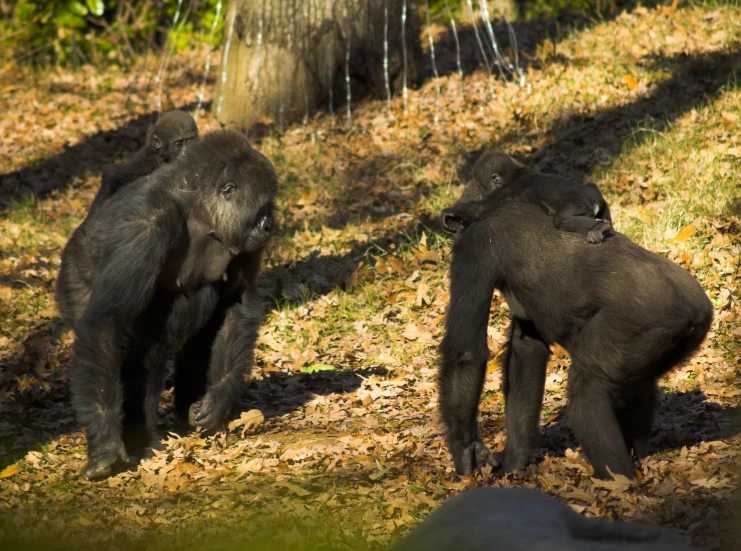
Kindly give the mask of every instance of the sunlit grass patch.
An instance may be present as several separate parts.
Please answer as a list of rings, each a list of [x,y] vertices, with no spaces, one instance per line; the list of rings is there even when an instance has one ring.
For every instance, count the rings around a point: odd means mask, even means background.
[[[689,269],[715,305],[716,321],[706,344],[694,359],[660,382],[666,395],[656,435],[662,444],[679,442],[644,461],[645,482],[619,496],[594,487],[578,455],[565,414],[568,356],[556,348],[548,368],[542,421],[545,440],[536,478],[512,478],[496,473],[479,484],[537,486],[564,499],[576,489],[595,498],[588,515],[663,523],[687,531],[704,547],[715,515],[707,505],[737,482],[738,439],[727,431],[729,410],[737,409],[739,342],[739,122],[741,94],[735,78],[741,13],[734,3],[686,7],[668,15],[648,7],[554,36],[551,53],[529,60],[526,86],[489,79],[484,68],[465,77],[465,99],[461,101],[456,76],[443,78],[440,101],[431,81],[409,91],[409,113],[403,116],[400,97],[391,99],[392,120],[384,102],[369,101],[356,108],[350,130],[326,114],[272,133],[255,145],[272,160],[280,177],[280,221],[258,282],[267,308],[249,384],[249,406],[265,413],[263,423],[247,432],[168,434],[163,454],[102,483],[92,484],[78,477],[85,460],[85,437],[76,427],[64,388],[73,334],[60,323],[52,297],[62,248],[87,211],[100,175],[74,179],[49,195],[23,201],[0,213],[0,405],[17,407],[16,417],[0,416],[1,461],[19,465],[18,472],[0,480],[0,529],[12,536],[53,535],[44,545],[69,547],[95,535],[94,548],[121,536],[120,548],[250,548],[338,546],[381,549],[451,495],[452,466],[437,413],[436,366],[448,300],[448,270],[452,237],[443,231],[436,216],[462,193],[458,172],[469,152],[484,147],[501,147],[539,169],[598,184],[611,204],[616,228],[641,245]],[[53,106],[66,105],[62,119],[41,112],[30,128],[17,123],[25,114],[10,101],[6,136],[17,145],[5,168],[29,165],[105,128],[116,128],[125,85],[109,92],[89,94],[92,111],[42,88]],[[509,309],[496,293],[487,330],[491,356],[481,404],[482,435],[494,451],[504,447],[502,372],[495,366],[507,337]],[[169,81],[178,106],[196,99],[185,70]],[[49,124],[57,130],[50,144],[18,139]],[[172,430],[170,403],[162,400],[162,430]],[[203,133],[219,125],[209,116],[199,119]],[[667,494],[679,505],[665,507]],[[119,77],[98,75],[106,83]]]

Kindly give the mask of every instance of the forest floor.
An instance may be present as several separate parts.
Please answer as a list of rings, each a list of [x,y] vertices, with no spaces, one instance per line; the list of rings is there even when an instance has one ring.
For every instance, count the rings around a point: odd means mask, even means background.
[[[471,151],[495,144],[540,169],[599,184],[610,203],[616,227],[641,245],[687,268],[700,282],[715,306],[715,320],[706,343],[696,357],[660,381],[663,392],[650,455],[640,466],[641,479],[633,484],[593,480],[564,416],[567,356],[558,346],[549,365],[538,467],[528,474],[505,475],[487,470],[476,478],[477,485],[535,487],[557,497],[587,516],[659,524],[680,530],[702,549],[718,549],[724,536],[723,526],[741,523],[731,497],[741,481],[741,335],[739,271],[741,252],[741,87],[735,78],[741,67],[741,8],[707,5],[676,10],[639,8],[604,20],[581,21],[567,31],[543,23],[517,24],[528,83],[523,87],[474,70],[463,78],[464,99],[456,72],[410,90],[406,115],[402,99],[378,101],[355,106],[348,126],[343,110],[265,134],[256,146],[274,162],[280,177],[280,229],[270,249],[260,283],[268,310],[249,384],[253,409],[216,434],[172,434],[171,390],[163,396],[161,419],[167,447],[163,453],[105,481],[92,483],[79,476],[85,462],[85,439],[69,405],[65,381],[74,334],[60,322],[53,295],[62,247],[84,215],[98,187],[102,166],[130,155],[140,145],[155,106],[154,68],[27,72],[9,63],[0,72],[0,504],[2,547],[99,548],[229,548],[383,549],[461,488],[442,438],[435,387],[437,353],[448,296],[449,235],[443,233],[435,216],[461,193],[459,172]],[[482,438],[494,451],[502,451],[505,440],[498,356],[506,339],[508,307],[496,296],[489,325],[490,364],[481,409]],[[205,57],[201,53],[175,57],[166,78],[166,105],[195,106]],[[219,125],[204,111],[198,119],[203,134]]]

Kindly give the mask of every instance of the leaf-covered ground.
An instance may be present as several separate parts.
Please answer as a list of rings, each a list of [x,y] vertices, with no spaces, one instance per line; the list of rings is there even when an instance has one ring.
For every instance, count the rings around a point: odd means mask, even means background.
[[[644,246],[687,268],[698,278],[715,305],[715,321],[705,346],[695,358],[660,382],[664,391],[653,440],[654,452],[640,467],[642,479],[634,485],[593,481],[564,417],[567,356],[558,348],[549,367],[543,415],[541,456],[535,472],[511,477],[486,471],[475,480],[481,485],[538,487],[589,516],[663,524],[683,531],[700,547],[715,550],[740,522],[731,498],[741,479],[739,260],[741,253],[741,88],[735,78],[741,67],[741,8],[714,5],[675,10],[638,8],[607,21],[582,21],[569,32],[538,22],[516,27],[528,67],[526,87],[488,78],[484,69],[467,73],[461,90],[457,73],[429,80],[410,92],[407,115],[400,99],[391,100],[391,118],[384,102],[366,103],[354,110],[349,126],[343,114],[268,133],[257,146],[273,161],[281,178],[281,230],[270,249],[261,282],[268,311],[249,384],[253,409],[216,434],[168,434],[166,452],[106,481],[93,484],[78,476],[85,462],[85,440],[67,400],[66,375],[73,335],[60,321],[52,296],[63,245],[84,216],[98,186],[102,166],[131,154],[140,145],[155,99],[153,68],[59,71],[31,74],[8,64],[0,74],[0,204],[0,532],[7,543],[24,547],[33,542],[59,548],[138,545],[140,537],[154,538],[149,547],[240,548],[259,540],[268,547],[382,549],[460,489],[442,439],[435,388],[436,358],[448,296],[446,274],[451,242],[434,217],[460,194],[458,171],[471,151],[493,144],[520,155],[540,169],[598,183],[611,203],[616,227]],[[505,443],[500,375],[496,359],[506,338],[507,306],[496,296],[488,333],[492,358],[482,403],[482,439],[499,452]],[[176,58],[167,77],[167,104],[195,106],[202,76],[202,54]],[[445,30],[436,30],[441,67],[454,67]],[[163,395],[162,429],[172,430],[171,395]],[[218,124],[203,112],[198,121],[204,133]]]

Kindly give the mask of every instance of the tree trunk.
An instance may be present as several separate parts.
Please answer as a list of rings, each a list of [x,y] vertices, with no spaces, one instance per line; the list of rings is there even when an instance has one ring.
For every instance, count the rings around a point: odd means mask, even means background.
[[[212,107],[221,123],[247,129],[259,118],[273,119],[281,124],[311,116],[318,108],[325,106],[330,113],[369,94],[384,98],[416,82],[423,62],[419,36],[420,32],[419,18],[413,0],[233,0],[226,16],[224,50]]]

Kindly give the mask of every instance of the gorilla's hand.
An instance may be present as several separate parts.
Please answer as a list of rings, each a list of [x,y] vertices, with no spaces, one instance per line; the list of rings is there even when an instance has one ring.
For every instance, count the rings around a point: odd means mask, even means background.
[[[465,226],[463,217],[455,210],[455,207],[451,207],[442,211],[441,216],[442,226],[449,232],[456,233],[462,230]]]
[[[587,234],[587,241],[592,244],[597,244],[602,242],[608,234],[612,231],[612,226],[610,222],[604,221],[599,221]]]
[[[201,400],[194,403],[190,406],[189,413],[189,424],[192,426],[198,426],[207,429],[211,429],[222,423],[229,413],[233,405],[230,399],[211,389],[206,394]]]

